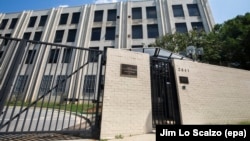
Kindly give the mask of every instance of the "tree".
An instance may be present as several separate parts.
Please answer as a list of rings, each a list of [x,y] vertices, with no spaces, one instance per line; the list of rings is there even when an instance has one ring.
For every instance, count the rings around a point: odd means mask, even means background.
[[[212,31],[205,36],[203,47],[204,49],[204,57],[203,55],[204,60],[202,61],[213,64],[222,65],[221,58],[222,46],[223,42],[221,40],[220,33],[221,25],[217,24]]]
[[[160,47],[167,50],[177,53],[185,50],[187,46],[192,45],[202,45],[204,41],[203,42],[204,38],[205,32],[196,30],[185,33],[179,33],[177,32],[173,34],[168,34],[159,38],[156,39],[155,43],[151,44],[151,46],[155,46]]]
[[[243,16],[237,16],[237,17],[227,21],[223,24],[221,26],[220,31],[221,41],[223,41],[222,48],[222,61],[227,62],[228,64],[236,66],[236,65],[240,68],[246,69],[250,69],[250,43],[249,45],[250,37],[250,13],[247,13]]]
[[[250,70],[250,42],[249,44],[250,38],[250,13],[247,13],[243,16],[238,16],[230,20],[229,20],[222,24],[215,25],[212,31],[208,33],[203,32],[205,31],[194,30],[187,33],[180,33],[168,34],[157,39],[152,45],[160,47],[176,53],[185,52],[186,48],[191,45],[197,47],[202,47],[204,50],[203,62],[207,62],[208,63],[221,65],[241,68]]]
[[[212,58],[214,59],[210,59],[208,55],[213,53],[214,50],[213,49],[209,49],[209,46],[213,46],[210,44],[212,44],[218,40],[211,40],[210,42],[206,41],[210,38],[212,38],[216,35],[209,35],[202,30],[192,30],[194,31],[190,31],[187,33],[179,33],[177,32],[173,34],[168,34],[157,39],[156,40],[151,46],[156,46],[173,52],[178,53],[186,54],[186,48],[189,46],[194,46],[198,48],[202,47],[205,51],[209,52],[205,57],[204,59],[209,60],[215,60],[219,57],[216,56]]]

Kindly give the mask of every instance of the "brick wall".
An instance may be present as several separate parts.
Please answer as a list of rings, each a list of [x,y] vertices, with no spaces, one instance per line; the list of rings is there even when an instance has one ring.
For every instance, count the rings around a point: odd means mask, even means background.
[[[108,49],[107,54],[107,60],[105,76],[105,85],[104,90],[103,109],[102,114],[101,135],[101,139],[114,138],[118,135],[126,136],[146,133],[152,131],[152,124],[151,101],[151,93],[150,78],[149,55],[147,54],[132,52],[124,50],[112,49]],[[120,65],[122,64],[137,65],[137,77],[128,77],[120,75]]]
[[[178,60],[174,60],[173,64],[175,68],[180,107],[182,119],[183,124],[237,124],[243,121],[250,121],[250,72],[243,70],[224,67],[200,63],[190,61]],[[187,76],[189,80],[189,84],[180,84],[179,80],[179,76]],[[185,89],[182,87],[185,86]]]

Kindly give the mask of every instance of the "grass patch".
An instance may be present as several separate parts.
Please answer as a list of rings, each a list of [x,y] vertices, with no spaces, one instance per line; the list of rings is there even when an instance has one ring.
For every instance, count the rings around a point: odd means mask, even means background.
[[[250,125],[250,121],[243,121],[238,124],[242,125]]]
[[[42,108],[59,109],[62,111],[65,111],[63,110],[74,112],[79,114],[83,114],[88,112],[88,113],[92,113],[87,110],[94,108],[94,104],[90,103],[89,104],[87,103],[82,103],[84,104],[78,103],[65,103],[67,102],[63,103],[43,102],[44,103],[40,102],[37,102],[37,104],[31,107],[35,107],[36,106],[38,108],[42,107]],[[19,101],[18,102],[14,103],[16,102],[11,102],[10,101],[9,106],[22,106],[22,104],[25,108],[26,107],[30,105],[31,104],[27,102],[23,102]]]
[[[123,139],[124,138],[123,135],[119,134],[120,135],[116,135],[115,138],[116,139]]]

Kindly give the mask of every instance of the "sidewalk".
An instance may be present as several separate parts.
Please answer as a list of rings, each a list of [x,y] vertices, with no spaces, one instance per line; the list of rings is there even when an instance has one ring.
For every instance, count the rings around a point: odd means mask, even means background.
[[[149,133],[147,134],[135,135],[133,136],[120,138],[118,139],[103,139],[99,141],[156,141],[155,133]],[[98,141],[100,140],[86,139],[81,139],[77,140],[70,140],[73,141]]]
[[[137,135],[129,137],[125,137],[122,139],[112,139],[107,141],[155,141],[156,140],[155,133],[151,133],[147,134]]]

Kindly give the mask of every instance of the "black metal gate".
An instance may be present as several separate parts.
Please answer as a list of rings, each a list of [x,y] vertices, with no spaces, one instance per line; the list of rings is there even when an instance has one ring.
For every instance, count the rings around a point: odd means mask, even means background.
[[[0,137],[7,134],[43,133],[66,133],[79,136],[86,138],[99,138],[100,130],[102,103],[102,93],[103,66],[102,62],[103,55],[102,51],[86,49],[77,47],[25,40],[2,37],[0,37]]]
[[[180,114],[177,95],[176,86],[174,75],[173,68],[171,64],[171,60],[165,59],[160,59],[156,57],[152,57],[150,58],[151,68],[151,81],[152,107],[153,123],[153,127],[157,127],[155,126],[158,125],[181,124],[180,118]]]

